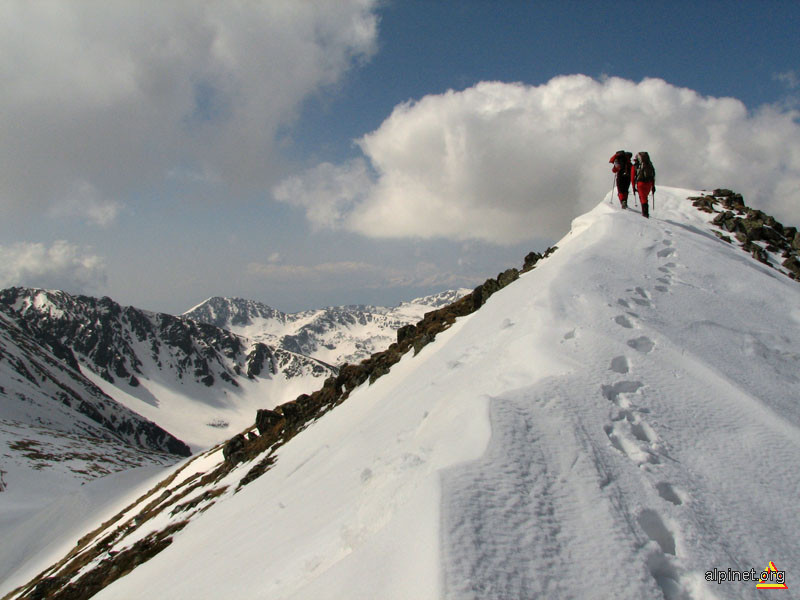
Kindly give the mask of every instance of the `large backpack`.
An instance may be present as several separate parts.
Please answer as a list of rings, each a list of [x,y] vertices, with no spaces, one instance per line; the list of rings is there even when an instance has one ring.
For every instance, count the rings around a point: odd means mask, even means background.
[[[639,152],[637,155],[636,176],[636,181],[649,182],[655,182],[655,177],[656,175],[654,167],[650,159],[648,152]]]
[[[621,168],[620,170],[624,170],[624,167],[630,167],[631,161],[632,156],[633,156],[631,152],[627,152],[623,150],[619,150],[615,155],[613,161],[615,164],[619,164]]]
[[[615,154],[613,161],[616,167],[618,165],[617,178],[618,187],[620,185],[627,187],[630,181],[631,161],[632,153],[621,150]]]
[[[633,154],[624,150],[618,150],[613,159],[614,165],[617,169],[617,176],[616,180],[618,189],[627,188],[631,182],[631,157]]]

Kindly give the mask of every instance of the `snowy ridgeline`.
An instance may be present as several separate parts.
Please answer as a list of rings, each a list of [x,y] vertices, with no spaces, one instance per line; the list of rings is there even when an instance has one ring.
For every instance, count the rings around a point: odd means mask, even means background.
[[[554,254],[489,299],[479,311],[459,319],[416,355],[410,352],[384,376],[353,391],[349,398],[271,454],[269,448],[206,482],[201,477],[224,464],[221,446],[173,468],[165,486],[180,498],[160,501],[169,508],[153,509],[159,489],[136,504],[141,488],[115,521],[74,550],[89,562],[78,571],[50,570],[40,587],[98,582],[121,557],[150,559],[98,592],[97,598],[163,597],[390,598],[759,598],[756,581],[712,582],[707,574],[764,570],[771,560],[793,590],[791,574],[800,572],[800,524],[796,517],[800,453],[800,284],[714,234],[713,214],[698,211],[687,198],[698,192],[660,187],[651,220],[604,203],[576,220]],[[107,546],[96,544],[122,523],[139,526]],[[246,478],[260,462],[260,477]]]

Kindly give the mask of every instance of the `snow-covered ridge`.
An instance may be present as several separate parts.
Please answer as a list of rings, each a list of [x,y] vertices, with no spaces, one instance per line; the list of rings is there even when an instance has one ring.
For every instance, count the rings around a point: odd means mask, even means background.
[[[172,464],[191,452],[188,446],[156,424],[117,402],[82,372],[73,357],[69,361],[67,347],[54,344],[50,349],[23,323],[0,306],[0,540],[0,581],[12,570],[23,565],[33,552],[44,547],[51,531],[36,524],[47,517],[47,505],[64,494],[75,493],[82,484],[109,474],[145,466]],[[45,307],[49,314],[64,314],[50,306]],[[31,527],[35,533],[27,537]],[[63,530],[69,524],[60,524]]]
[[[575,221],[556,253],[490,297],[480,310],[458,317],[417,353],[407,352],[382,376],[353,386],[346,400],[278,447],[226,462],[223,445],[203,454],[121,514],[111,529],[140,513],[138,529],[104,547],[97,543],[111,531],[99,531],[72,555],[91,561],[78,571],[54,566],[36,586],[98,585],[116,565],[139,565],[97,593],[98,599],[149,595],[176,597],[385,598],[747,598],[756,596],[755,582],[719,584],[706,578],[711,569],[762,570],[770,560],[784,573],[800,572],[796,510],[800,453],[800,313],[800,285],[717,236],[710,213],[699,212],[687,198],[698,192],[661,187],[650,221],[604,202]],[[248,431],[251,445],[268,436],[269,418],[260,434]]]

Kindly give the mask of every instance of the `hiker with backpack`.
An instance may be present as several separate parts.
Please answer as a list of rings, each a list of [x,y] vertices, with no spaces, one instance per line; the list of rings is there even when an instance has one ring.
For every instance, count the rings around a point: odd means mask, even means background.
[[[649,218],[649,211],[648,198],[651,192],[655,195],[655,170],[649,156],[648,152],[643,151],[638,153],[632,167],[631,173],[631,177],[633,184],[634,194],[638,193],[642,214],[645,218]]]
[[[627,210],[627,204],[628,192],[631,182],[631,171],[632,167],[631,162],[632,153],[623,150],[619,150],[610,158],[609,163],[613,163],[612,172],[616,174],[615,182],[621,207]]]

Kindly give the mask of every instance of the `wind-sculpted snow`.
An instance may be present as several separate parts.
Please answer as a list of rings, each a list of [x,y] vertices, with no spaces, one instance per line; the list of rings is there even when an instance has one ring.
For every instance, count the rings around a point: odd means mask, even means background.
[[[378,376],[350,382],[340,401],[279,444],[270,436],[286,416],[277,412],[241,436],[239,447],[214,448],[173,471],[161,486],[132,501],[110,530],[96,530],[67,559],[13,597],[32,597],[35,588],[70,589],[70,580],[93,586],[97,598],[160,597],[390,598],[578,598],[665,599],[759,598],[755,580],[717,583],[708,577],[715,572],[762,570],[772,561],[793,590],[792,573],[800,573],[800,525],[795,516],[800,483],[800,381],[800,284],[713,234],[712,214],[700,212],[686,199],[698,192],[660,187],[650,220],[604,202],[577,220],[550,257],[488,297],[474,293],[470,301],[481,310],[464,312],[417,352],[407,352]],[[101,590],[113,570],[134,569]],[[259,451],[232,459],[240,449],[260,447]],[[340,393],[340,373],[327,390]]]

